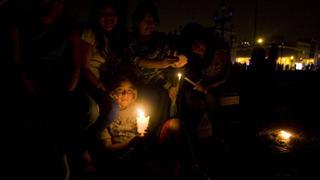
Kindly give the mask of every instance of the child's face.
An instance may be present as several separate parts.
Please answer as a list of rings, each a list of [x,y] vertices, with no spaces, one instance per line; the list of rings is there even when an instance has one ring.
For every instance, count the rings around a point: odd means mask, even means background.
[[[113,92],[112,90],[111,96],[118,104],[120,106],[120,110],[121,110],[125,109],[135,101],[137,96],[137,91],[130,82],[126,81],[123,81]]]

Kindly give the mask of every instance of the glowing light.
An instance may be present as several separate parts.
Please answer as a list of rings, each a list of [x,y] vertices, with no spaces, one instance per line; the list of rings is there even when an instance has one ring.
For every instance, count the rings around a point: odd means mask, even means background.
[[[303,64],[301,63],[296,63],[296,70],[302,70],[303,68]]]
[[[257,41],[258,44],[263,44],[264,40],[263,38],[258,38]]]
[[[144,112],[140,109],[137,110],[138,114],[138,117],[136,118],[137,120],[137,132],[142,136],[144,136],[145,130],[147,129],[150,117],[148,115],[146,118]]]
[[[180,74],[179,72],[177,75],[178,77],[179,82],[180,81],[182,76],[181,72]]]
[[[235,59],[237,60],[236,61],[237,63],[249,65],[250,61],[250,57],[239,57]]]
[[[279,136],[283,139],[288,140],[290,139],[291,136],[292,138],[292,134],[286,131],[282,130],[279,132]]]
[[[286,144],[290,142],[290,141],[293,136],[294,135],[290,132],[283,130],[279,130],[277,133],[277,138],[276,138],[279,143],[286,143]]]
[[[290,59],[293,60],[294,58],[294,56],[291,56]]]

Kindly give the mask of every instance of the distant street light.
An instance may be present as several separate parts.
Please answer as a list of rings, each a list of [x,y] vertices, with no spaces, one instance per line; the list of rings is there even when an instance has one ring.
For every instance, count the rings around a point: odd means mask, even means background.
[[[258,38],[257,41],[258,44],[263,44],[264,43],[264,39],[262,38]]]

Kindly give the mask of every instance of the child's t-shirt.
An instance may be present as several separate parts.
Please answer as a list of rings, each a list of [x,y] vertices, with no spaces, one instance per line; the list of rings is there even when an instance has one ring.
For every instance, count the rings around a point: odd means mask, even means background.
[[[127,109],[121,110],[118,112],[116,118],[112,121],[108,127],[103,130],[99,138],[103,140],[107,139],[111,139],[112,143],[119,143],[126,142],[131,139],[137,135],[137,125],[136,118],[137,114],[136,112],[137,110],[135,105],[130,105]]]

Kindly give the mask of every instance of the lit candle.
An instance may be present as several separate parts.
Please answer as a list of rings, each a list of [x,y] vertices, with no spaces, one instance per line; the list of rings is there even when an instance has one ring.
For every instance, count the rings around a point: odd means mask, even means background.
[[[178,77],[179,82],[180,81],[182,76],[181,72],[180,74],[179,72],[177,75]]]
[[[182,73],[178,73],[177,75],[178,77],[177,90],[177,95],[180,87],[180,82],[182,75]]]
[[[278,132],[278,139],[282,142],[288,143],[290,140],[292,136],[292,134],[287,131],[281,130]]]
[[[142,136],[144,136],[145,130],[147,129],[150,117],[148,115],[146,118],[144,112],[140,109],[137,110],[138,114],[138,117],[136,118],[137,120],[137,129],[138,133]]]
[[[196,84],[198,83],[193,82],[193,81],[186,77],[184,77],[185,80],[194,86],[198,85]]]

